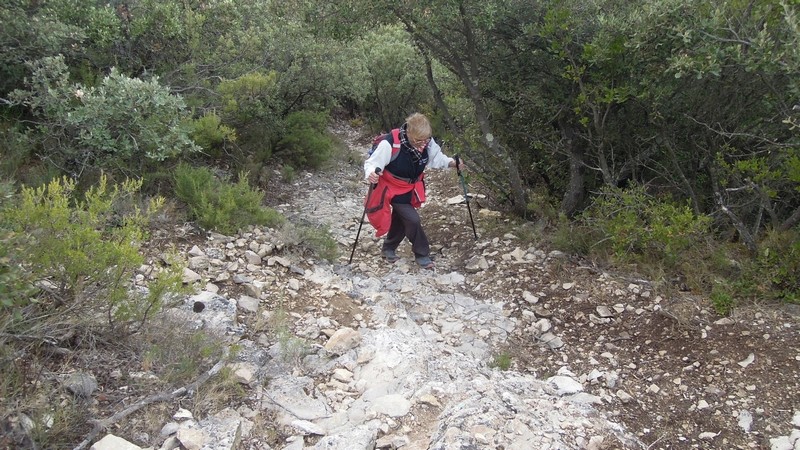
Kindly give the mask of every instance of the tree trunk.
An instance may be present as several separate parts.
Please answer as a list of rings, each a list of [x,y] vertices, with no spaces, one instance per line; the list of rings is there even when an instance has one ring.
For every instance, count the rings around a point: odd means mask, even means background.
[[[735,212],[730,209],[725,202],[717,177],[716,171],[711,165],[708,170],[710,177],[715,200],[721,211],[730,219],[732,224],[737,231],[740,238],[752,255],[756,255],[759,251],[754,237],[747,228],[747,227]]]
[[[568,187],[565,193],[562,201],[561,210],[566,216],[572,218],[578,212],[581,205],[585,198],[585,179],[584,175],[585,167],[585,149],[582,141],[577,134],[573,126],[567,122],[564,118],[559,118],[558,122],[559,128],[566,143],[568,150],[570,170],[569,181]]]

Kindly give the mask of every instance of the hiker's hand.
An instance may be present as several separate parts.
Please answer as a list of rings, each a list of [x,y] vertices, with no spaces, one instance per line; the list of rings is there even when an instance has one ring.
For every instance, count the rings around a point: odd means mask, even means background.
[[[378,174],[373,172],[368,176],[368,180],[370,184],[375,184],[377,183],[379,179],[379,175]]]
[[[465,165],[463,161],[459,160],[458,165],[458,167],[456,167],[456,162],[457,161],[453,160],[449,163],[449,167],[453,168],[457,168],[459,170],[463,170],[465,169]]]

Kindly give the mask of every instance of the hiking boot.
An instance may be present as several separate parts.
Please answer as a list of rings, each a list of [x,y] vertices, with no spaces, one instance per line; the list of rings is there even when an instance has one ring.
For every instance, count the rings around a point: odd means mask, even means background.
[[[431,257],[429,256],[417,256],[416,259],[417,264],[421,267],[425,269],[431,269],[434,267],[434,263]]]
[[[400,258],[401,257],[397,256],[395,250],[389,249],[383,249],[382,251],[382,255],[388,262],[393,263],[399,260]]]

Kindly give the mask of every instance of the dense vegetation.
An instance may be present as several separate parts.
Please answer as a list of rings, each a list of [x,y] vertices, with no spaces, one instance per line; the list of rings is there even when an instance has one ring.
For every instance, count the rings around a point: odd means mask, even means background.
[[[104,313],[104,323],[81,324],[83,330],[133,333],[162,303],[180,264],[167,265],[148,297],[130,296],[123,281],[139,263],[137,247],[146,236],[147,220],[166,201],[184,204],[187,218],[207,228],[230,233],[249,224],[281,225],[283,219],[262,204],[265,182],[277,164],[286,180],[298,169],[319,169],[336,148],[325,127],[335,116],[366,124],[375,132],[395,126],[411,111],[425,111],[453,152],[466,157],[473,181],[484,185],[499,206],[547,231],[539,238],[565,250],[643,271],[670,286],[674,280],[709,297],[722,314],[744,301],[800,302],[800,0],[644,0],[639,2],[558,0],[447,0],[391,2],[383,0],[183,1],[4,0],[0,6],[0,310],[3,367],[16,344],[59,334],[63,323],[80,324],[86,310]],[[45,326],[41,322],[61,310],[75,315]],[[326,259],[335,257],[323,232],[320,236]],[[10,398],[8,383],[0,398]]]

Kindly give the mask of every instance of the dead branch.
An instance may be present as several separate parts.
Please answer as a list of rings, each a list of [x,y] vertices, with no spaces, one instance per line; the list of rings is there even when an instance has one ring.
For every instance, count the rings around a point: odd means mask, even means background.
[[[189,392],[196,390],[197,388],[219,372],[224,365],[228,357],[229,349],[226,348],[222,357],[214,366],[192,383],[171,392],[165,392],[153,395],[142,400],[132,405],[104,420],[93,420],[94,426],[92,430],[81,443],[76,446],[73,450],[81,450],[87,447],[98,434],[117,422],[143,407],[156,402],[170,401]]]

